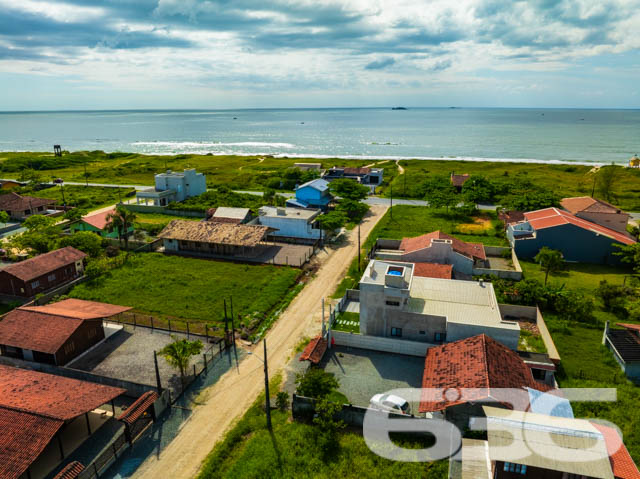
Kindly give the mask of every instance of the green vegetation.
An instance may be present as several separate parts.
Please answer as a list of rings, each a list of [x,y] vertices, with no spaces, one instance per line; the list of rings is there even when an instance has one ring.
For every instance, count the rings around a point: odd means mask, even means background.
[[[293,268],[268,265],[248,265],[175,256],[167,256],[157,253],[133,253],[127,263],[109,271],[92,281],[78,285],[69,293],[69,297],[100,301],[134,307],[135,311],[163,318],[180,318],[206,322],[219,328],[224,316],[223,299],[227,299],[227,308],[231,307],[228,299],[233,297],[234,318],[241,318],[235,327],[249,333],[256,330],[262,321],[285,300],[301,272]]]
[[[547,247],[542,247],[534,258],[536,262],[538,262],[544,270],[545,274],[544,284],[546,285],[548,280],[548,276],[550,272],[556,272],[561,270],[564,264],[561,251],[551,249]]]
[[[191,341],[186,339],[174,339],[174,341],[163,347],[158,353],[173,367],[179,370],[181,379],[184,386],[184,377],[187,369],[193,356],[200,354],[204,346],[200,340]]]
[[[542,353],[546,353],[547,351],[546,347],[542,338],[539,334],[534,334],[526,329],[521,328],[518,349],[526,351]]]
[[[135,190],[130,188],[121,188],[118,193],[118,188],[69,185],[61,187],[56,186],[49,188],[35,191],[31,188],[26,187],[19,190],[17,193],[37,197],[55,199],[58,205],[62,205],[66,200],[66,204],[80,209],[89,211],[112,205],[131,197],[135,195]],[[62,197],[64,192],[64,202]]]
[[[320,428],[311,424],[290,421],[290,411],[272,410],[273,433],[267,430],[264,409],[264,394],[262,394],[225,437],[211,452],[205,461],[198,479],[230,478],[300,478],[333,479],[337,477],[351,479],[387,477],[400,478],[428,477],[432,479],[443,479],[447,477],[448,461],[425,464],[419,463],[395,462],[377,456],[369,450],[360,434],[344,429],[336,431],[332,446],[327,453],[319,447],[321,439]],[[271,382],[270,391],[277,392],[279,377]]]
[[[319,367],[311,367],[303,373],[298,373],[295,380],[296,386],[296,394],[311,398],[324,398],[339,388],[339,383],[332,373],[328,373]]]
[[[582,165],[563,165],[520,163],[451,161],[447,160],[433,160],[427,161],[403,160],[399,163],[405,170],[405,174],[396,176],[392,182],[394,197],[402,197],[423,199],[426,193],[425,182],[437,176],[448,176],[453,172],[481,176],[490,180],[501,187],[491,193],[500,197],[508,197],[508,202],[518,200],[524,205],[534,206],[551,202],[561,197],[590,195],[596,182],[596,191],[599,196],[628,211],[637,211],[640,207],[640,173],[637,169],[607,166],[598,170],[590,166]],[[385,196],[389,196],[391,189],[385,188]],[[504,185],[513,191],[504,190]],[[558,193],[559,197],[549,192]]]
[[[158,234],[169,222],[175,219],[183,220],[198,221],[202,220],[202,217],[191,217],[185,216],[185,217],[173,215],[167,215],[159,213],[140,213],[136,212],[136,217],[134,223],[135,230],[141,230],[146,231],[149,235],[154,236]]]
[[[359,313],[347,312],[342,312],[337,315],[336,320],[333,327],[334,330],[340,331],[358,333],[359,335],[360,329],[359,324],[360,318]],[[355,325],[351,324],[353,322],[357,323]]]
[[[261,206],[272,204],[283,205],[285,200],[282,196],[276,195],[271,195],[270,197],[252,194],[238,193],[232,191],[224,185],[214,190],[210,190],[200,195],[186,199],[185,201],[178,203],[170,203],[168,207],[173,210],[205,212],[209,209],[221,206],[232,207],[247,208],[251,209],[255,214]]]

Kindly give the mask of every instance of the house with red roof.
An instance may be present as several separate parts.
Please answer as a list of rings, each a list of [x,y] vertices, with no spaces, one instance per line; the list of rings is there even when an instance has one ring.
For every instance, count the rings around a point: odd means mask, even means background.
[[[484,246],[479,243],[471,243],[465,242],[441,231],[436,231],[415,237],[406,237],[401,240],[392,240],[382,239],[378,240],[376,248],[376,257],[380,259],[419,263],[430,263],[451,265],[455,271],[468,275],[472,275],[474,266],[485,267],[487,262],[487,257]]]
[[[46,214],[48,207],[55,204],[55,200],[43,198],[24,196],[18,194],[14,192],[11,192],[6,194],[0,195],[0,211],[6,211],[12,219],[22,220],[34,214]]]
[[[0,271],[0,294],[27,298],[31,298],[40,293],[45,293],[81,277],[84,273],[84,266],[83,261],[87,255],[83,252],[69,246],[7,266]]]
[[[578,217],[600,225],[627,235],[627,225],[630,215],[618,208],[602,200],[586,196],[582,197],[577,197],[565,198],[561,200],[560,204],[563,209]]]
[[[23,369],[0,365],[0,477],[4,479],[20,479],[32,477],[45,477],[66,457],[96,431],[113,417],[113,400],[125,393],[124,389]]]
[[[542,391],[552,390],[553,378],[552,372],[545,382],[536,380],[532,368],[517,353],[485,334],[475,336],[427,349],[422,384],[422,396],[419,407],[419,412],[440,415],[463,429],[468,426],[470,417],[482,417],[482,404],[493,403],[505,408],[526,410],[529,404],[529,394],[527,388]]]
[[[626,245],[635,244],[635,240],[626,234],[579,217],[559,208],[552,207],[540,210],[524,213],[524,220],[508,225],[506,234],[515,252],[519,258],[533,258],[543,246],[561,251],[565,261],[604,264],[620,264],[620,258],[614,254],[620,250],[613,245]]]
[[[118,230],[109,225],[109,216],[115,212],[115,207],[104,211],[84,216],[79,220],[71,225],[69,229],[73,232],[82,231],[89,231],[97,234],[102,237],[109,238],[118,238]],[[129,225],[128,230],[128,234],[132,234],[134,230],[134,225]]]
[[[10,312],[0,320],[0,355],[36,362],[63,366],[105,338],[102,320],[131,309],[131,308],[75,299],[70,299],[49,305],[18,308]]]

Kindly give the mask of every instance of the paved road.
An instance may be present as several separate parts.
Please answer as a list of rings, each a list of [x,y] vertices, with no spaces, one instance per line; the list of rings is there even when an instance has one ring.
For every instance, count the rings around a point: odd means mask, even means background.
[[[196,407],[178,435],[159,456],[151,455],[140,467],[133,477],[147,479],[167,478],[178,479],[191,479],[196,476],[206,456],[239,416],[244,414],[264,387],[263,377],[262,348],[258,347],[255,355],[248,356],[239,366],[239,370],[230,370],[215,384],[200,394],[201,405]],[[271,377],[291,360],[293,349],[304,335],[318,335],[321,322],[321,300],[328,296],[343,277],[350,263],[357,253],[357,229],[349,231],[345,244],[334,250],[327,250],[323,263],[316,275],[284,312],[266,337],[269,353],[268,362]],[[375,205],[361,226],[361,233],[365,238],[388,209]]]

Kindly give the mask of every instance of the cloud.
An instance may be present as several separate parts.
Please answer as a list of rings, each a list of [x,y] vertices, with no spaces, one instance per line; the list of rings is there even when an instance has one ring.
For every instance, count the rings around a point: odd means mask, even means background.
[[[390,57],[382,59],[373,61],[367,64],[364,68],[366,70],[379,70],[384,69],[395,64],[395,59]]]

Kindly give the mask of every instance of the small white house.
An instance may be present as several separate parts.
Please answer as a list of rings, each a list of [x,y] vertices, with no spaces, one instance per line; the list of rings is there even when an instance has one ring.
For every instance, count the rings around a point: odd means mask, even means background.
[[[321,212],[321,210],[281,207],[262,206],[259,210],[258,221],[261,225],[276,229],[272,236],[314,240],[321,238],[321,230],[319,225],[316,220]]]
[[[186,169],[182,172],[174,172],[168,169],[166,172],[155,175],[155,188],[136,192],[137,204],[146,204],[150,201],[156,206],[165,206],[171,202],[180,202],[190,197],[197,196],[206,192],[206,179],[205,175],[201,173],[197,173],[195,169]]]

